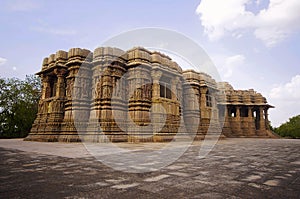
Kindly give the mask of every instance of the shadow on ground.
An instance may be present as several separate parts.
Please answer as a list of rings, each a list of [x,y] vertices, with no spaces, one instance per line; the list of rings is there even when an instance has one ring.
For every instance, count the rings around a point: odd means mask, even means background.
[[[204,159],[197,158],[200,143],[195,143],[174,163],[158,171],[138,174],[121,172],[108,167],[90,156],[81,144],[23,142],[19,140],[0,140],[0,198],[300,198],[300,140],[270,139],[227,139],[219,142],[211,153]]]

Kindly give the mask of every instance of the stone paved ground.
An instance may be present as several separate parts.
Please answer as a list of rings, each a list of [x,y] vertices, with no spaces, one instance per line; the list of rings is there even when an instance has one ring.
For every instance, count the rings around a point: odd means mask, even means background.
[[[158,171],[138,174],[121,172],[108,167],[91,157],[81,144],[24,142],[20,140],[0,140],[0,198],[300,198],[300,140],[267,139],[227,139],[218,142],[213,151],[204,159],[197,158],[200,142],[194,143],[182,157],[172,164]],[[125,147],[137,147],[138,151],[149,150],[137,145],[132,144]],[[152,143],[146,146],[158,147],[160,144]]]

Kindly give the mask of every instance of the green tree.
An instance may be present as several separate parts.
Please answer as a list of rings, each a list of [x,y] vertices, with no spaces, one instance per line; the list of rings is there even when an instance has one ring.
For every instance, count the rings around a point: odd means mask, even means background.
[[[5,79],[0,77],[0,137],[2,138],[23,137],[27,136],[29,132],[33,122],[36,116],[38,103],[40,96],[41,83],[38,77],[31,75],[26,77],[24,81],[16,78],[9,78]]]
[[[280,135],[280,136],[294,138],[300,138],[300,115],[296,116],[295,116],[289,119],[289,121],[283,124],[277,128],[274,129],[276,133]]]

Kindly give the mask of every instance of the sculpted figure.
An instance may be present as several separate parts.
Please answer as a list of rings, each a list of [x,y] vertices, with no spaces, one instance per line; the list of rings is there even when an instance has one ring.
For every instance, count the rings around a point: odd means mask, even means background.
[[[71,98],[72,97],[72,93],[73,85],[74,84],[72,80],[69,81],[68,79],[67,88],[67,97]]]
[[[101,81],[98,80],[95,91],[96,92],[96,96],[94,97],[99,98],[101,97]]]
[[[82,95],[84,96],[88,96],[89,84],[86,80],[83,80],[82,87],[83,88]]]
[[[79,99],[81,96],[80,88],[76,87],[78,88],[75,88],[75,95],[76,99]]]

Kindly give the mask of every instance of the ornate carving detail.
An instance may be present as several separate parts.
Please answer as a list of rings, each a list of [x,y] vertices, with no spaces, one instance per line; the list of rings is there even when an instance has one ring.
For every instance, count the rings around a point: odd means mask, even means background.
[[[135,48],[126,52],[114,48],[104,47],[95,49],[94,57],[90,56],[86,59],[90,51],[78,48],[69,49],[69,52],[60,51],[44,60],[42,71],[38,73],[42,80],[42,96],[38,106],[38,116],[34,123],[31,134],[25,139],[32,140],[38,140],[42,137],[44,141],[79,141],[72,115],[74,109],[78,109],[81,104],[86,109],[78,115],[82,117],[81,128],[86,128],[86,132],[96,131],[86,125],[97,126],[99,121],[104,134],[105,132],[112,141],[147,141],[164,140],[167,135],[171,140],[178,131],[181,116],[185,117],[186,129],[190,124],[192,125],[195,118],[200,118],[200,124],[197,128],[199,137],[206,135],[208,127],[216,131],[220,129],[219,117],[225,119],[223,133],[227,136],[259,136],[268,137],[268,117],[267,110],[271,107],[263,96],[252,89],[244,91],[234,90],[229,83],[218,83],[209,75],[191,70],[182,71],[180,67],[167,56],[157,52],[151,52],[143,48]],[[172,92],[171,97],[160,93],[160,81],[162,75],[169,77],[168,84]],[[143,128],[152,122],[161,123],[163,116],[166,120],[161,130]],[[153,105],[159,102],[165,110],[165,115]],[[113,114],[120,115],[124,124],[117,123]],[[211,107],[207,102],[207,91],[209,91]],[[146,135],[150,136],[149,140],[142,137]],[[165,85],[165,93],[170,92]],[[149,113],[152,105],[152,114]],[[77,77],[80,69],[81,75]],[[252,112],[257,116],[252,117]],[[111,99],[116,96],[115,100]]]

